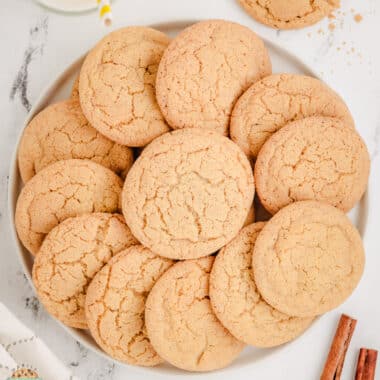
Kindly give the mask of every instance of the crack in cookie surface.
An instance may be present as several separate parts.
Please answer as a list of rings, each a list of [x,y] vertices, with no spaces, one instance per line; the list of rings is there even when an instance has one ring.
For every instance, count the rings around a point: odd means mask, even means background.
[[[241,230],[238,236],[220,251],[215,259],[210,278],[210,298],[213,309],[221,322],[237,339],[251,345],[261,347],[273,347],[289,341],[300,335],[311,323],[313,319],[292,317],[282,313],[270,306],[262,297],[257,289],[252,269],[252,253],[256,239],[265,223],[259,222],[248,226]]]
[[[124,145],[133,146],[144,146],[156,137],[169,130],[156,101],[155,94],[155,82],[158,65],[162,55],[169,42],[169,38],[165,34],[153,29],[142,27],[128,27],[114,32],[105,37],[87,56],[81,70],[79,86],[80,99],[83,111],[93,126],[110,139]]]
[[[313,201],[302,201],[291,204],[282,209],[268,221],[257,238],[252,257],[252,265],[257,286],[264,299],[271,305],[285,314],[302,317],[309,317],[319,315],[338,306],[350,295],[357,285],[362,275],[364,266],[364,249],[359,233],[344,213],[334,207],[324,203]]]
[[[163,361],[154,350],[147,335],[145,325],[145,301],[151,289],[161,275],[173,264],[171,260],[159,257],[143,246],[136,245],[121,252],[110,260],[99,272],[89,286],[86,298],[86,314],[89,328],[93,336],[102,349],[114,358],[134,365],[151,366],[159,364]]]
[[[209,277],[214,257],[205,258],[177,263],[162,276],[153,288],[147,300],[145,313],[147,330],[153,346],[160,355],[172,364],[183,369],[193,371],[205,371],[214,370],[226,366],[236,358],[243,348],[244,344],[235,339],[219,322],[212,310],[209,297]]]
[[[252,203],[254,188],[252,172],[249,162],[241,150],[229,140],[215,132],[198,129],[183,129],[160,137],[145,149],[128,175],[123,189],[122,204],[125,218],[134,235],[145,245],[162,256],[180,259],[201,257],[214,252],[234,237],[242,226]]]

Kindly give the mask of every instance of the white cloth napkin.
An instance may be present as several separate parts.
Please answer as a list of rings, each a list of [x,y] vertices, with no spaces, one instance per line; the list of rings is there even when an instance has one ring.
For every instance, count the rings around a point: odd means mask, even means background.
[[[47,380],[80,380],[71,374],[69,370],[61,363],[40,338],[39,338],[29,329],[24,325],[0,302],[0,380],[10,379],[13,372],[20,368],[26,368],[34,370],[38,375],[38,379]]]

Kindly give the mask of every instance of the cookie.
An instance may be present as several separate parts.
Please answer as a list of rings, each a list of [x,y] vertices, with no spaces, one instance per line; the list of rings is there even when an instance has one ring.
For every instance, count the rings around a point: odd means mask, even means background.
[[[90,159],[108,168],[124,177],[133,163],[133,153],[130,148],[117,144],[102,135],[88,123],[81,110],[79,103],[73,100],[66,100],[49,106],[35,116],[25,129],[21,139],[18,151],[18,161],[21,178],[26,182],[42,169],[57,161],[75,158],[84,159]]]
[[[91,280],[100,269],[116,254],[132,245],[138,244],[137,240],[134,238],[121,215],[105,213],[93,213],[83,215],[65,220],[49,232],[45,238],[39,251],[35,258],[33,268],[33,280],[39,299],[50,314],[68,326],[85,329],[87,325],[85,317],[84,304],[87,288]]]
[[[149,295],[146,304],[145,318],[148,335],[153,346],[160,356],[176,367],[190,371],[209,371],[225,367],[233,361],[245,346],[232,336],[221,324],[213,313],[209,298],[209,274],[211,270],[214,258],[207,257],[196,260],[190,260],[177,263],[168,270],[156,283]]]
[[[273,28],[282,29],[296,29],[303,28],[316,23],[328,15],[340,6],[340,0],[320,0],[316,1],[308,0],[296,0],[292,1],[284,0],[237,0],[246,11],[249,14],[258,21]]]
[[[169,130],[169,129],[157,104],[155,94],[155,82],[158,65],[164,51],[169,43],[169,38],[164,34],[156,30],[145,27],[127,27],[111,33],[101,40],[88,54],[83,64],[80,75],[79,88],[81,107],[87,119],[98,131],[119,144],[137,147],[145,145],[158,136]]]
[[[144,318],[145,304],[147,296],[156,281],[173,263],[171,260],[159,257],[146,248],[140,245],[136,245],[125,250],[114,257],[100,270],[91,283],[88,288],[85,305],[87,321],[91,334],[102,349],[113,358],[133,365],[152,366],[159,364],[162,360],[153,348],[146,333]]]
[[[353,291],[357,285],[362,275],[365,261],[363,246],[359,233],[344,213],[333,206],[321,202],[311,201],[294,202],[282,209],[269,220],[260,233],[256,241],[252,258],[252,265],[257,288],[265,300],[273,307],[286,314],[301,317],[309,317],[318,315],[328,311],[340,305]]]
[[[156,87],[157,101],[168,123],[174,129],[192,127],[213,129],[227,136],[232,107],[240,95],[254,82],[271,73],[271,65],[268,53],[262,40],[251,30],[241,25],[223,20],[209,20],[197,23],[185,29],[173,40],[165,52],[160,63],[157,75]]]
[[[275,132],[290,122],[296,120],[311,116],[319,116],[334,117],[340,119],[347,125],[354,128],[354,122],[349,110],[340,96],[322,82],[312,77],[294,74],[274,74],[252,85],[237,101],[232,113],[230,131],[232,140],[238,144],[248,156],[255,158],[265,141]]]
[[[258,291],[255,282],[252,270],[252,253],[258,234],[266,223],[260,222],[248,226],[241,230],[238,236],[223,248],[216,257],[210,276],[210,299],[214,312],[223,325],[239,340],[247,344],[259,347],[273,347],[287,342],[299,336],[312,322],[312,318],[303,318],[291,317],[278,311],[265,302]]]
[[[227,138],[213,131],[196,128],[187,128],[166,134],[158,138],[145,148],[127,175],[122,194],[122,209],[128,225],[136,238],[144,245],[161,256],[176,259],[186,259],[197,258],[212,254],[237,235],[243,225],[253,201],[254,187],[252,171],[249,161],[239,147]]]
[[[79,101],[79,74],[75,79],[72,86],[70,97],[73,100]]]
[[[23,244],[32,254],[36,254],[39,249],[46,234],[62,221],[68,218],[91,212],[107,212],[111,213],[119,211],[119,201],[122,185],[121,179],[110,170],[90,160],[83,160],[74,159],[70,160],[59,161],[43,169],[28,181],[20,193],[17,201],[15,215],[15,225],[19,238]]]
[[[364,142],[355,130],[346,127],[342,121],[338,119],[318,117],[310,117],[290,123],[274,134],[265,142],[257,158],[254,171],[257,193],[264,207],[271,213],[275,213],[285,206],[295,201],[306,200],[314,200],[326,202],[346,212],[350,210],[360,199],[364,193],[367,186],[370,164],[369,154]]]
[[[252,204],[249,210],[244,223],[243,225],[244,227],[248,225],[253,223],[255,220],[255,212],[254,205]]]

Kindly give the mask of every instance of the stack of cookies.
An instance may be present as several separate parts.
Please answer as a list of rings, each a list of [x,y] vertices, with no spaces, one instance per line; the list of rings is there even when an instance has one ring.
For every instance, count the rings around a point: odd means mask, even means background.
[[[49,313],[68,326],[89,330],[100,347],[113,358],[132,365],[153,366],[166,361],[179,368],[192,371],[214,370],[229,365],[247,344],[262,348],[280,345],[297,337],[309,327],[315,317],[340,305],[354,290],[363,272],[364,253],[360,235],[345,214],[360,200],[366,188],[369,171],[369,158],[365,144],[356,131],[348,108],[337,94],[317,79],[293,74],[272,74],[270,58],[262,40],[246,27],[226,21],[212,20],[191,25],[171,41],[164,33],[145,27],[129,27],[110,33],[87,54],[70,99],[47,107],[36,116],[25,129],[18,151],[20,173],[25,184],[18,199],[15,219],[19,238],[34,257],[33,279],[39,298]],[[256,222],[254,204],[267,210],[267,220]]]

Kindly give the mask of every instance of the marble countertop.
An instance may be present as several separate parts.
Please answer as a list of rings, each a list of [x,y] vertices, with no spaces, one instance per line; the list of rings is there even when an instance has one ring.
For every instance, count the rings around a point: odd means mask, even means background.
[[[30,0],[12,0],[2,5],[2,20],[0,30],[2,50],[0,68],[0,201],[0,300],[45,341],[62,361],[80,378],[93,380],[108,379],[143,378],[138,372],[132,374],[124,367],[115,365],[91,352],[78,343],[47,315],[39,303],[22,271],[11,237],[7,207],[7,191],[9,166],[17,138],[27,114],[43,89],[70,63],[93,45],[107,31],[97,23],[97,16],[93,12],[73,15],[52,12]],[[190,1],[166,0],[143,1],[139,0],[115,0],[113,29],[130,24],[150,24],[173,20],[191,20],[210,18],[226,18],[244,23],[266,38],[276,42],[298,56],[343,96],[352,111],[358,129],[368,144],[372,159],[372,173],[370,181],[370,192],[379,194],[380,188],[380,52],[377,39],[380,35],[380,2],[376,0],[357,1],[353,0],[342,0],[342,8],[335,13],[335,19],[327,19],[312,27],[298,31],[277,31],[258,24],[242,11],[234,0],[194,0]],[[316,324],[321,340],[310,353],[301,359],[308,361],[309,372],[305,375],[297,371],[296,361],[289,360],[282,373],[274,365],[259,369],[260,377],[248,373],[246,378],[285,379],[291,373],[294,380],[317,379],[339,313],[353,311],[363,328],[354,337],[354,346],[365,345],[380,348],[379,334],[373,333],[379,330],[380,310],[378,295],[380,288],[380,276],[376,276],[377,268],[371,265],[371,257],[378,255],[380,214],[380,202],[372,195],[365,241],[367,256],[367,267],[365,276],[372,276],[373,282],[365,282],[342,308],[327,315],[323,324]],[[286,349],[286,355],[297,357],[300,353],[290,347]],[[368,299],[360,308],[356,308],[358,297]],[[354,19],[359,13],[363,18],[361,23]],[[354,354],[349,354],[348,362],[354,362]],[[347,375],[354,365],[348,364]],[[314,352],[319,349],[323,350],[322,355]],[[377,301],[372,303],[372,297],[376,297]],[[277,352],[276,357],[285,353]],[[158,378],[150,375],[145,377]]]

